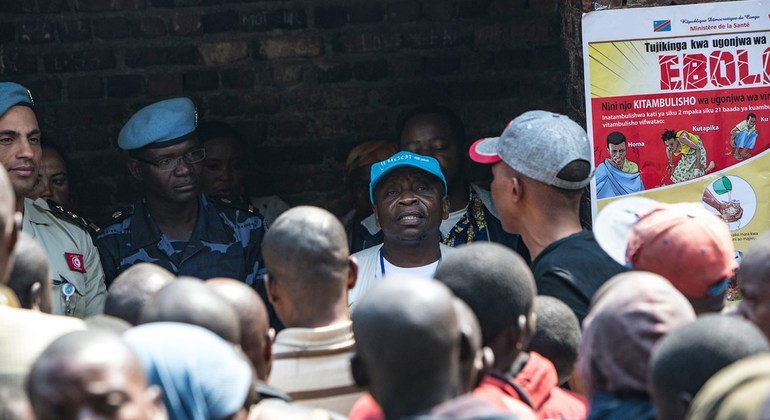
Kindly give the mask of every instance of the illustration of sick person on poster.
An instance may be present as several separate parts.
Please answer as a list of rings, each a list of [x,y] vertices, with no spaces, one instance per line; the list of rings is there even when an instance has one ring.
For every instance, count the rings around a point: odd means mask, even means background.
[[[637,194],[663,202],[701,201],[706,209],[721,217],[731,230],[737,250],[743,251],[751,240],[770,226],[770,0],[743,1],[661,7],[606,10],[585,14],[582,20],[587,129],[593,144],[595,175],[592,186],[594,217],[603,206],[620,197]]]

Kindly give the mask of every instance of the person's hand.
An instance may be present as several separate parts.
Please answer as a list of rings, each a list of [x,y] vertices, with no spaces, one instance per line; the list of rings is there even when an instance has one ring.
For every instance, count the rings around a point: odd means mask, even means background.
[[[741,219],[743,215],[743,211],[742,207],[738,201],[733,201],[728,203],[721,203],[719,211],[723,220],[728,223],[737,221]]]

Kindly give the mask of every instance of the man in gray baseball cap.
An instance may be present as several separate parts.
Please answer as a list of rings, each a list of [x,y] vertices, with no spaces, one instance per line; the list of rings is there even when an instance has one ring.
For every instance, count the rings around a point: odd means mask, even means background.
[[[565,302],[575,313],[581,323],[586,314],[593,294],[606,280],[625,269],[602,250],[594,238],[593,233],[582,229],[579,217],[580,195],[592,178],[591,149],[585,130],[564,115],[543,111],[529,111],[512,120],[499,137],[478,140],[470,147],[470,157],[477,162],[492,165],[493,178],[491,192],[504,228],[507,232],[520,234],[532,257],[532,267],[539,294],[553,296]]]

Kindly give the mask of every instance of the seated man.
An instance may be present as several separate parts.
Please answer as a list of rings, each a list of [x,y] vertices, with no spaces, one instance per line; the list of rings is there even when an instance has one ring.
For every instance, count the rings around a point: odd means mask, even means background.
[[[621,132],[612,132],[607,137],[607,149],[610,157],[598,165],[595,172],[596,180],[597,199],[606,198],[629,194],[635,192],[643,191],[644,189],[638,165],[626,158],[627,144],[626,138]]]
[[[756,126],[756,115],[753,113],[749,113],[746,118],[746,120],[739,123],[730,131],[730,144],[733,148],[731,153],[738,161],[751,156],[750,150],[754,149],[758,133]]]
[[[349,256],[347,240],[343,226],[334,215],[323,209],[307,206],[298,206],[280,215],[266,235],[263,250],[267,269],[266,282],[269,297],[280,320],[286,328],[278,333],[273,348],[273,365],[268,384],[288,393],[296,403],[346,414],[362,392],[355,384],[347,366],[355,344],[349,317],[347,296],[356,279],[357,267],[354,259]]]
[[[359,263],[358,279],[348,298],[351,306],[365,295],[373,285],[387,275],[402,274],[431,279],[442,256],[453,249],[440,242],[441,237],[439,229],[442,220],[447,218],[449,205],[447,185],[438,163],[435,159],[408,152],[400,152],[386,160],[372,165],[369,190],[370,200],[374,208],[374,215],[384,234],[384,243],[359,252],[353,255]]]
[[[103,332],[84,331],[70,333],[58,339],[45,349],[33,366],[29,376],[27,389],[37,420],[52,420],[87,417],[98,418],[122,418],[121,414],[135,419],[148,420],[167,418],[159,386],[148,386],[148,382],[138,358],[117,335]]]

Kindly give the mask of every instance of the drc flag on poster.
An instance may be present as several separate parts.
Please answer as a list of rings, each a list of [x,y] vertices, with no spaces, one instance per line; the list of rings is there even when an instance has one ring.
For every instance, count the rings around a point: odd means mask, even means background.
[[[582,21],[587,130],[592,142],[595,176],[592,182],[593,214],[618,197],[634,195],[644,196],[663,202],[698,202],[728,223],[737,251],[744,251],[750,241],[770,226],[770,0],[741,1],[646,8],[604,10],[584,14]]]

